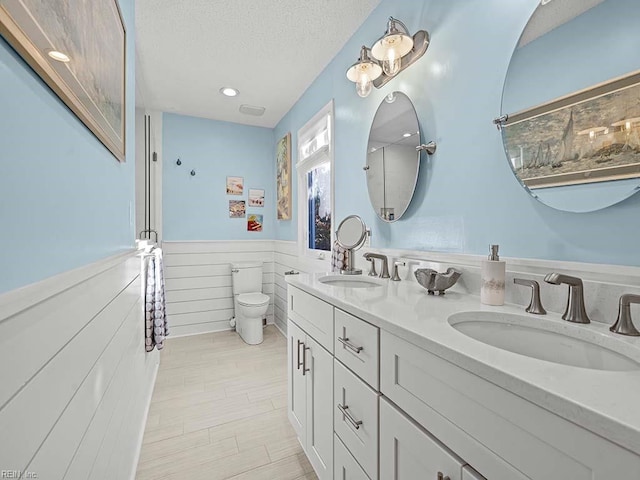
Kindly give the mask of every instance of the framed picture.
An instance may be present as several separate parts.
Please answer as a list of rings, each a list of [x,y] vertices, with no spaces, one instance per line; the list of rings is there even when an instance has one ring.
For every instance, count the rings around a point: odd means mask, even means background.
[[[522,183],[530,189],[542,188],[619,180],[640,177],[640,72],[602,84],[517,114],[511,115],[503,128],[505,149],[508,153],[514,171]]]
[[[277,220],[291,220],[291,134],[288,133],[277,143],[276,154],[277,212]]]
[[[259,214],[249,214],[247,221],[247,230],[251,232],[261,232],[263,229],[263,215]]]
[[[249,189],[249,206],[254,207],[264,207],[264,203],[265,191],[262,189]]]
[[[229,203],[229,218],[244,218],[246,215],[246,203],[244,200],[240,201],[230,200]]]
[[[125,161],[125,78],[126,32],[117,0],[97,0],[72,3],[68,0],[3,0],[0,4],[0,33],[44,81],[119,161]]]
[[[243,177],[233,177],[229,176],[231,177],[226,177],[226,193],[229,195],[242,195],[244,187],[243,186]]]

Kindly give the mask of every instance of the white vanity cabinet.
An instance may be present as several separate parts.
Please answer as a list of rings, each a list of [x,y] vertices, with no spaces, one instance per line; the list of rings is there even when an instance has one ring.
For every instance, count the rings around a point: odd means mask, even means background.
[[[577,425],[566,420],[427,351],[393,335],[383,331],[381,335],[381,392],[440,441],[490,480],[556,479],[587,480],[640,479],[640,457]]]
[[[333,356],[290,320],[288,326],[288,416],[308,457],[320,480],[333,479],[333,391],[329,386],[333,384]]]
[[[380,404],[380,478],[387,480],[414,480],[419,478],[438,480],[461,480],[464,462],[443,445],[406,416],[390,404],[386,399],[381,399]]]
[[[337,360],[334,361],[334,428],[335,432],[367,474],[371,480],[377,480],[378,472],[379,393],[367,385]]]
[[[325,302],[298,290],[289,288],[289,318],[287,326],[288,360],[288,416],[309,459],[320,480],[333,479],[333,360],[333,354],[325,347],[333,345],[333,307]],[[306,328],[319,337],[320,341],[307,331]]]
[[[560,479],[585,480],[640,479],[640,456],[544,408],[461,367],[452,359],[447,360],[413,343],[411,334],[403,333],[401,338],[385,330],[385,321],[376,326],[343,309],[347,303],[337,300],[334,307],[330,295],[324,294],[324,301],[290,284],[289,288],[288,329],[289,417],[320,480],[539,480]],[[576,415],[581,407],[576,405]]]
[[[334,480],[370,480],[369,478],[361,467],[356,461],[337,435],[334,435]]]

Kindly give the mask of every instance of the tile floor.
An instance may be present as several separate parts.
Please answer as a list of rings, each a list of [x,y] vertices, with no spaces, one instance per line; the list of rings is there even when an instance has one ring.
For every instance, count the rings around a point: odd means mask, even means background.
[[[313,480],[317,479],[297,440],[286,414],[286,359],[287,355],[286,340],[272,325],[265,329],[264,343],[258,346],[247,346],[234,331],[170,339],[166,342],[150,407],[136,479],[141,480],[171,479],[242,480]]]

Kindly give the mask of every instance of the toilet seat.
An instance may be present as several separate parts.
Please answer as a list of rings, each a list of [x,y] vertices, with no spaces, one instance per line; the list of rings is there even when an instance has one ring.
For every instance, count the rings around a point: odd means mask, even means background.
[[[266,295],[261,293],[256,292],[254,293],[246,293],[238,295],[237,300],[238,304],[244,306],[262,306],[269,303],[270,298]]]

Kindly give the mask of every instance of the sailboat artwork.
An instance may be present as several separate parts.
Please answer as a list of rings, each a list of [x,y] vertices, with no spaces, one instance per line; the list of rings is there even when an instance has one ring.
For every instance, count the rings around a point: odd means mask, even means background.
[[[518,114],[518,120],[504,125],[504,142],[514,171],[522,183],[530,189],[619,180],[640,177],[640,82],[629,86],[585,99],[584,91],[580,100],[557,108],[553,107],[554,102],[550,102],[548,111],[541,113],[538,106],[534,115],[527,116],[525,111]],[[598,86],[598,93],[602,93],[602,86]]]

